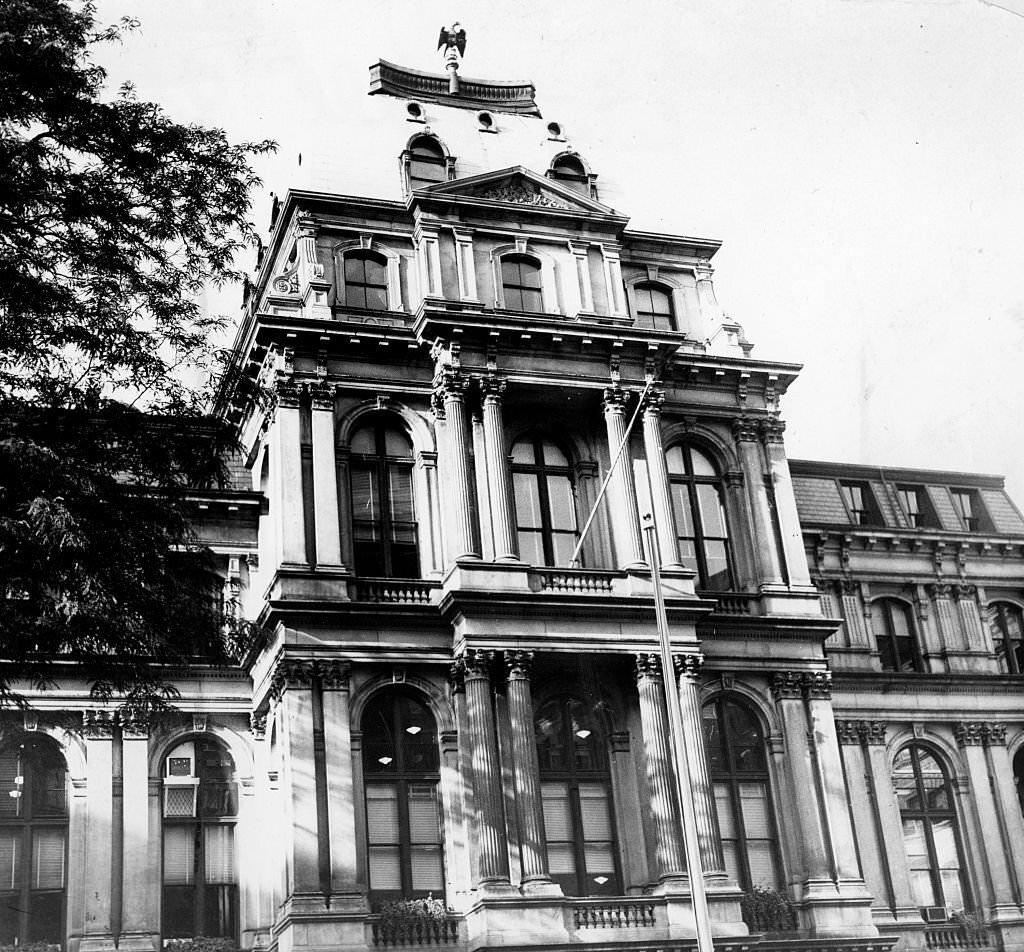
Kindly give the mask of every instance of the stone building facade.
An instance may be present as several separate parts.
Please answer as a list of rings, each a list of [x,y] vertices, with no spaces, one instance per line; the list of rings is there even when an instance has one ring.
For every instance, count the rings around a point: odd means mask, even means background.
[[[247,455],[237,491],[196,497],[198,528],[223,559],[226,590],[265,633],[237,669],[194,671],[180,679],[180,713],[152,724],[121,723],[68,674],[26,714],[6,717],[0,759],[0,940],[59,942],[71,952],[150,949],[200,936],[226,937],[246,949],[325,950],[414,945],[661,949],[693,946],[695,930],[665,698],[674,691],[695,750],[689,764],[699,851],[716,945],[732,948],[822,948],[1021,947],[1021,818],[1014,790],[1024,525],[996,481],[950,474],[954,488],[975,491],[991,523],[910,525],[885,490],[859,509],[843,481],[875,486],[875,474],[786,461],[780,404],[799,367],[755,358],[742,328],[720,310],[712,282],[717,241],[635,230],[610,204],[597,160],[538,112],[531,85],[435,77],[382,62],[371,69],[372,125],[352,178],[291,190],[275,209],[271,235],[235,341],[235,362],[270,398],[252,403],[226,392],[221,410],[237,422]],[[674,670],[661,667],[650,566],[657,555],[666,599]],[[982,620],[992,605],[1007,633],[997,651]],[[902,474],[886,478],[937,486],[945,475]],[[922,633],[910,650],[905,639],[898,617]],[[965,503],[933,500],[939,519]],[[952,835],[959,867],[941,866]]]

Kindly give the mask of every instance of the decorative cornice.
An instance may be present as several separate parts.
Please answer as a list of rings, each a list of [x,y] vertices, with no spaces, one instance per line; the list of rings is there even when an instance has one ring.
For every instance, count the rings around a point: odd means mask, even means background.
[[[535,652],[528,650],[512,650],[503,652],[509,680],[529,680],[535,657]]]
[[[638,681],[648,679],[660,682],[662,681],[662,668],[660,654],[651,652],[653,653],[635,653],[635,674]]]

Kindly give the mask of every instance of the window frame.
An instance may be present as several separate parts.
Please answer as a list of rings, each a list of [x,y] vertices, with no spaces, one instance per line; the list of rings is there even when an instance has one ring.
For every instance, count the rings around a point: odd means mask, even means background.
[[[1024,612],[1019,605],[1006,601],[994,601],[986,605],[986,621],[993,644],[993,650],[996,655],[998,664],[1001,657],[1000,669],[1003,673],[1014,674],[1024,674]],[[1011,637],[1006,621],[1007,614],[1016,614],[1020,636],[1016,638]],[[997,645],[1001,642],[1005,646],[1001,655]],[[996,638],[995,625],[997,621],[1000,637]],[[1016,644],[1015,650],[1007,647]]]
[[[870,601],[871,627],[882,670],[894,673],[923,673],[927,670],[920,640],[920,634],[915,622],[911,605],[901,599],[889,596],[881,596]],[[906,619],[909,636],[897,636],[892,614],[893,606],[899,606]],[[882,634],[888,642],[884,650],[875,626],[875,605],[882,607],[887,630]],[[911,644],[909,659],[913,666],[905,669],[902,665],[903,655],[897,642],[904,637],[909,637]],[[885,659],[888,654],[895,658],[896,666],[886,666]]]
[[[962,530],[968,532],[994,532],[995,529],[979,489],[974,487],[947,487],[953,508]],[[966,496],[970,501],[971,515],[966,515],[961,500]]]
[[[161,760],[161,776],[165,781],[161,796],[160,859],[161,938],[166,939],[206,936],[239,940],[241,920],[239,870],[236,836],[240,790],[236,761],[229,747],[222,739],[210,734],[194,734],[174,739]],[[195,762],[192,775],[195,779],[194,807],[193,816],[167,816],[165,803],[166,779],[169,775],[168,761],[181,745],[193,743]],[[167,830],[191,828],[193,839],[193,882],[189,884],[167,883],[165,861]],[[230,829],[233,881],[229,883],[207,883],[205,856],[208,830],[215,827]],[[227,934],[214,935],[207,920],[207,890],[211,887],[218,887],[229,895],[232,909]],[[234,786],[233,798],[234,812],[212,815],[202,815],[203,782],[222,783]],[[172,927],[168,920],[171,905],[166,897],[168,888],[191,890],[192,932],[183,932],[179,926]],[[205,770],[200,757],[199,745],[217,748],[230,764],[230,779],[223,781],[204,777]]]
[[[498,269],[501,291],[501,306],[506,309],[529,314],[539,314],[546,313],[544,287],[544,271],[542,262],[535,255],[525,252],[511,252],[501,255]],[[522,265],[528,264],[535,269],[537,282],[536,286],[519,283],[514,285],[505,280],[505,264],[516,264],[519,270],[520,280],[522,280]],[[510,289],[517,292],[521,303],[525,305],[525,291],[535,295],[538,307],[532,308],[510,306],[508,297]]]
[[[367,879],[367,888],[372,905],[397,900],[420,899],[430,896],[444,900],[447,884],[447,866],[445,854],[445,832],[441,796],[441,762],[437,720],[426,699],[413,690],[392,688],[380,691],[369,699],[360,716],[361,759]],[[395,772],[387,773],[368,768],[368,762],[376,752],[372,747],[371,733],[367,728],[367,719],[383,704],[389,702],[391,710],[388,725],[393,736],[400,736],[402,732],[401,703],[405,699],[421,708],[430,722],[434,765],[432,770],[406,770],[406,751],[402,744],[395,744]],[[395,788],[398,819],[398,842],[378,845],[398,846],[401,890],[373,889],[372,882],[371,836],[369,817],[369,791],[374,786],[390,785]],[[441,866],[441,889],[413,889],[412,853],[414,845],[410,830],[409,805],[409,787],[417,785],[432,785],[434,800],[437,806],[438,844]]]
[[[697,569],[696,588],[705,591],[732,591],[737,579],[723,479],[716,459],[703,445],[692,442],[678,441],[665,448],[666,460],[669,477],[671,499],[676,528],[676,542],[677,556],[681,564],[686,565],[686,560],[681,553],[681,542],[692,541]],[[705,532],[704,521],[700,506],[698,486],[707,485],[714,487],[717,495],[725,532],[725,536],[712,536]],[[711,588],[705,542],[722,542],[725,550],[726,569],[728,577],[726,586],[719,588]],[[680,518],[676,493],[672,491],[675,486],[684,487],[689,506],[690,520],[693,527],[693,536],[683,535],[684,521]],[[694,449],[707,460],[716,474],[712,476],[696,475],[690,453]],[[674,473],[668,462],[669,453],[676,448],[680,448],[684,466],[684,473]]]
[[[375,453],[371,454],[349,451],[349,505],[351,514],[353,570],[357,577],[374,578],[422,578],[422,554],[420,550],[420,524],[417,509],[415,467],[415,452],[410,435],[399,419],[383,415],[377,415],[356,422],[349,436],[349,447],[358,433],[369,428],[373,432]],[[399,468],[407,474],[409,485],[409,496],[413,520],[402,525],[412,534],[416,574],[394,574],[395,554],[393,547],[399,544],[391,538],[396,525],[391,515],[390,474],[392,468]],[[366,574],[360,571],[359,545],[362,540],[358,539],[357,530],[361,525],[378,527],[380,548],[382,554],[384,574]],[[360,519],[356,512],[356,488],[354,476],[359,468],[370,471],[380,513],[379,520]],[[409,446],[409,456],[397,456],[386,454],[386,434],[388,430],[398,433]]]
[[[359,248],[346,251],[341,258],[342,267],[340,277],[344,287],[344,299],[345,307],[371,311],[382,311],[393,310],[391,298],[392,283],[389,272],[389,262],[387,257],[376,250]],[[348,281],[348,265],[349,261],[362,261],[364,281],[360,282]],[[372,283],[366,280],[366,264],[371,261],[382,269],[382,283]],[[370,288],[383,292],[384,307],[376,307],[367,303],[367,293]],[[351,296],[351,289],[361,289],[364,304],[353,303]]]
[[[942,527],[926,486],[918,484],[897,483],[894,487],[903,516],[911,528],[918,529],[941,529]],[[910,493],[914,494],[917,511],[913,512],[907,502],[907,498]]]
[[[858,526],[877,526],[881,527],[885,525],[878,502],[868,480],[846,479],[838,479],[837,482],[844,507],[847,512],[851,525]],[[855,508],[847,490],[859,490],[862,494],[862,506]]]
[[[564,152],[554,157],[547,171],[547,177],[588,198],[595,197],[593,180],[596,176],[590,174],[586,164],[577,154],[569,152]],[[572,162],[578,167],[579,171],[567,171],[562,167]]]
[[[645,319],[645,325],[656,331],[668,331],[673,332],[678,330],[673,289],[659,281],[647,279],[635,282],[631,286],[631,292],[629,300],[634,320]],[[662,313],[655,310],[646,310],[642,308],[639,298],[639,292],[646,292],[650,293],[655,291],[664,296],[668,309],[666,313]],[[667,326],[659,326],[659,318],[663,324],[667,322]]]
[[[547,698],[535,707],[534,730],[538,756],[540,791],[543,803],[543,788],[545,783],[566,784],[572,837],[571,844],[576,872],[560,874],[551,873],[552,878],[561,886],[565,895],[583,898],[595,896],[617,896],[622,894],[623,875],[615,808],[615,796],[607,731],[598,716],[581,696],[573,694],[561,694]],[[612,877],[595,892],[590,891],[586,857],[586,843],[608,842],[594,839],[587,841],[587,832],[584,828],[580,786],[587,784],[601,784],[604,788],[611,837],[610,845],[614,868]],[[582,770],[577,767],[574,754],[575,746],[570,709],[571,704],[579,704],[588,714],[587,728],[598,738],[591,747],[600,757],[600,766],[590,770]],[[541,746],[542,736],[537,723],[547,710],[557,707],[562,746],[566,753],[566,767],[562,769],[547,768]],[[549,838],[545,832],[545,850],[547,855]],[[574,883],[568,883],[569,876],[574,877]]]
[[[426,132],[415,134],[410,140],[402,156],[405,188],[409,194],[418,189],[426,188],[449,181],[454,180],[455,160],[441,141],[435,136]],[[417,164],[422,166],[440,169],[440,178],[425,177],[415,173]],[[428,144],[433,154],[429,157],[417,153],[416,148],[422,144]]]
[[[63,801],[60,813],[36,813],[34,796],[37,774],[36,770],[26,770],[24,757],[18,753],[17,777],[21,777],[20,794],[17,800],[29,806],[21,816],[0,817],[0,831],[14,831],[15,842],[20,845],[21,854],[12,864],[20,873],[18,886],[0,891],[0,903],[8,901],[8,897],[19,904],[14,911],[17,924],[12,937],[21,945],[37,942],[50,942],[50,937],[36,938],[32,912],[34,897],[59,895],[60,911],[56,940],[63,948],[66,944],[67,930],[67,904],[70,838],[68,790],[69,774],[66,759],[58,744],[45,733],[26,731],[3,745],[2,751],[24,750],[27,743],[39,748],[48,748],[47,752],[55,762],[59,761],[63,775]],[[32,888],[32,871],[36,833],[58,831],[63,835],[62,884],[60,888]],[[1,791],[0,795],[6,796],[9,791]]]
[[[510,474],[513,485],[513,505],[517,546],[522,557],[521,533],[540,534],[545,567],[559,567],[555,554],[555,536],[567,536],[571,534],[574,540],[574,548],[579,541],[580,531],[577,492],[569,454],[560,446],[540,432],[532,431],[521,435],[513,441],[509,456],[514,458],[515,446],[526,441],[532,445],[535,462],[531,464],[514,462],[510,463]],[[534,475],[541,521],[541,527],[521,527],[515,495],[515,478],[516,474]],[[568,484],[568,489],[573,501],[572,513],[574,526],[572,531],[553,528],[551,504],[548,482],[549,477],[564,478]],[[544,460],[543,448],[545,443],[552,443],[567,460],[566,466],[548,464]],[[582,551],[578,558],[581,568],[584,564]]]

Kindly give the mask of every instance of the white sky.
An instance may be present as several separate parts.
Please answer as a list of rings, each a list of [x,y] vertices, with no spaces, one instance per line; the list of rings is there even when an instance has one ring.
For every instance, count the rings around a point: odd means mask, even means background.
[[[614,183],[632,227],[719,238],[725,243],[715,260],[717,298],[755,343],[754,357],[802,362],[806,367],[783,404],[790,456],[1003,473],[1014,498],[1024,505],[1024,280],[1024,0],[714,0],[663,0],[464,3],[462,10],[434,0],[293,0],[100,0],[101,23],[128,13],[142,20],[142,30],[101,55],[114,83],[131,78],[141,97],[160,102],[174,119],[224,127],[235,140],[271,137],[281,143],[278,156],[258,164],[268,187],[284,193],[297,156],[344,132],[346,110],[366,96],[369,66],[380,58],[440,73],[439,26],[460,18],[468,37],[465,76],[533,80],[544,117],[559,121],[604,182]],[[255,204],[256,221],[265,226],[269,205],[262,195]]]

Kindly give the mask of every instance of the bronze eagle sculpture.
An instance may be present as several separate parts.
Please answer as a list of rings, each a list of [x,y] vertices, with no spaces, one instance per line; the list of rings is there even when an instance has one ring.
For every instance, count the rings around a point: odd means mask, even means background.
[[[450,27],[442,27],[440,31],[438,42],[438,50],[456,48],[460,56],[464,56],[466,45],[466,32],[457,21]]]

